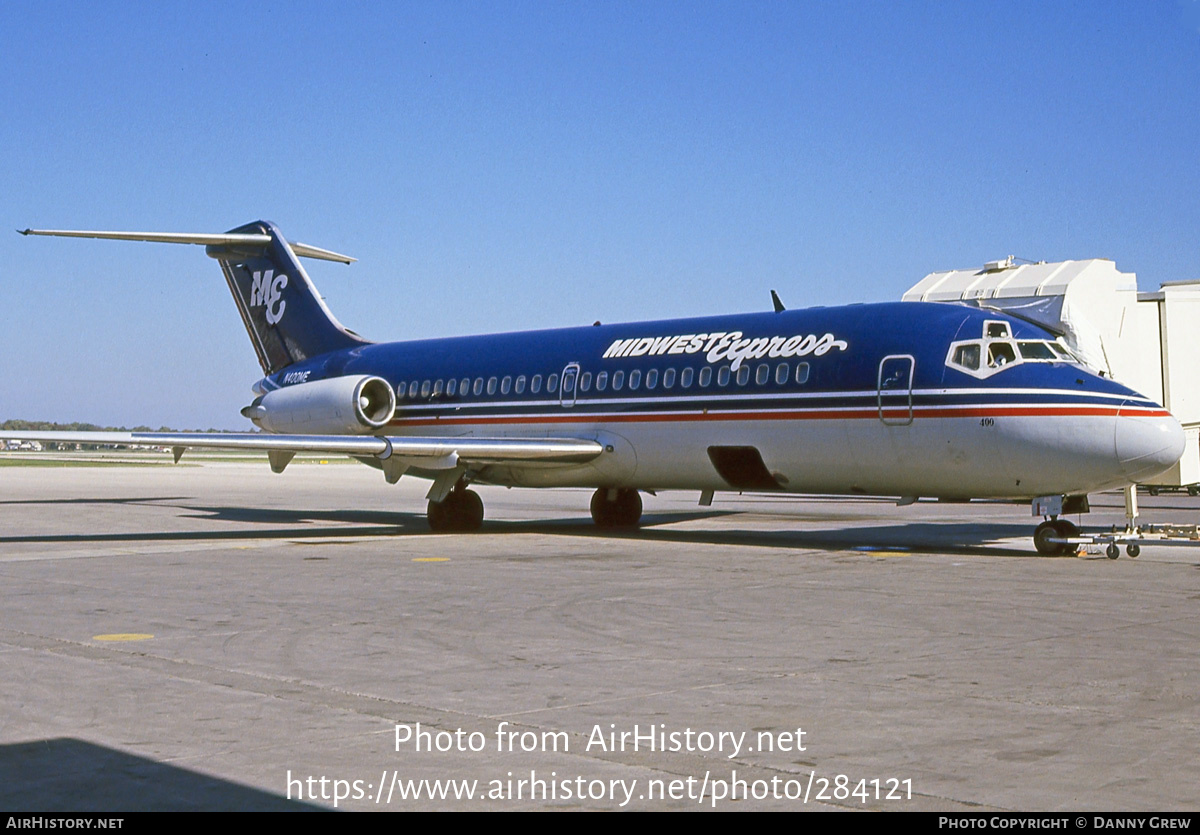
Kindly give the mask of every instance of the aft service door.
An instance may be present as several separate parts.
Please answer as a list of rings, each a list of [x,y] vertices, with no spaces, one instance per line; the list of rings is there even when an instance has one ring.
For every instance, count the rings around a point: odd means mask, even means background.
[[[578,380],[580,367],[578,363],[572,362],[563,369],[560,387],[560,404],[565,408],[570,408],[575,405],[577,394]]]
[[[911,355],[892,355],[884,358],[879,365],[877,388],[877,401],[879,418],[885,425],[910,425],[913,419],[912,385],[915,361]]]

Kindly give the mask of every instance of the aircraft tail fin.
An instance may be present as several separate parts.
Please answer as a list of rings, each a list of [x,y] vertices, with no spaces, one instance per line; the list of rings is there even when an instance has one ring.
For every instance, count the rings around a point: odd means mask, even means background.
[[[353,259],[301,244],[289,244],[271,222],[259,221],[231,230],[231,234],[264,235],[269,239],[265,244],[206,244],[206,254],[218,260],[265,373],[271,374],[293,363],[330,351],[368,344],[366,340],[343,327],[327,308],[299,261],[298,255],[350,263]]]
[[[19,229],[22,235],[43,235],[205,245],[208,255],[219,262],[264,372],[271,374],[294,363],[329,351],[369,344],[366,340],[342,326],[328,309],[300,263],[298,256],[349,263],[356,259],[300,243],[289,243],[274,224],[266,221],[256,221],[221,234],[73,231]]]

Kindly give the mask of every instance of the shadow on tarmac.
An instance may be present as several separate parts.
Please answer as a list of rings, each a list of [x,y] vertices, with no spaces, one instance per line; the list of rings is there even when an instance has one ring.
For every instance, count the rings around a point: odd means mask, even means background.
[[[862,526],[863,517],[832,513],[805,513],[788,521],[801,526],[808,520],[821,521],[820,529],[746,528],[713,530],[682,530],[669,527],[679,523],[731,517],[748,511],[703,509],[694,511],[650,513],[643,516],[641,527],[630,530],[597,529],[589,517],[522,521],[485,520],[482,534],[530,534],[692,544],[763,547],[793,550],[879,552],[973,556],[1037,557],[1031,539],[1033,524],[1002,522],[977,523],[923,522]],[[470,534],[436,533],[429,530],[424,513],[347,509],[289,509],[177,504],[190,517],[222,522],[270,526],[254,530],[158,531],[0,536],[0,545],[26,543],[179,542],[270,539],[302,539],[310,542],[351,537],[412,536],[461,536]],[[179,499],[156,497],[106,500],[113,503],[152,503],[161,507]],[[997,540],[1022,539],[1029,541],[1028,549],[996,545]],[[830,522],[844,522],[842,527],[829,527]],[[854,502],[871,501],[855,497]]]
[[[9,814],[32,813],[113,813],[155,811],[329,811],[321,807],[232,782],[77,739],[55,738],[0,746],[0,806]]]

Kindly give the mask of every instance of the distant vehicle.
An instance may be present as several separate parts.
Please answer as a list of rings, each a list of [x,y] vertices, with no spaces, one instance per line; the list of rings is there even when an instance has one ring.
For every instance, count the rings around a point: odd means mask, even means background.
[[[0,433],[2,437],[94,443],[147,443],[171,446],[179,456],[188,447],[266,450],[274,471],[281,473],[296,453],[345,454],[382,471],[390,483],[407,473],[432,480],[426,517],[434,531],[478,530],[485,510],[472,482],[528,487],[595,487],[590,509],[597,526],[635,527],[643,514],[640,493],[668,489],[698,490],[705,505],[717,490],[899,496],[903,505],[922,497],[1031,499],[1044,521],[1033,537],[1040,553],[1066,553],[1079,529],[1058,515],[1086,506],[1086,494],[1150,478],[1178,461],[1185,442],[1176,418],[1156,402],[1087,368],[1049,331],[1010,315],[970,306],[913,302],[792,310],[746,314],[376,344],[346,329],[331,315],[297,256],[350,263],[350,257],[286,240],[275,225],[261,220],[221,234],[24,230],[28,234],[199,244],[219,262],[265,375],[255,386],[256,399],[242,411],[264,434],[139,433]],[[380,298],[402,310],[404,300]]]
[[[1164,492],[1186,491],[1189,496],[1195,496],[1200,495],[1200,484],[1190,484],[1181,486],[1173,485],[1162,485],[1150,484],[1148,485],[1142,485],[1148,494],[1152,496],[1157,496]]]

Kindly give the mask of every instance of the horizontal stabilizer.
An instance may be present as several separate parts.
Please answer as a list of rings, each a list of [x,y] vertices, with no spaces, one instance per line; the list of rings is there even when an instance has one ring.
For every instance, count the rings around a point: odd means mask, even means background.
[[[165,243],[190,244],[209,246],[267,246],[271,241],[270,234],[248,233],[176,233],[64,230],[47,230],[25,229],[16,231],[23,235],[67,237]],[[289,242],[290,249],[298,256],[349,264],[357,260],[352,257],[297,242]]]

